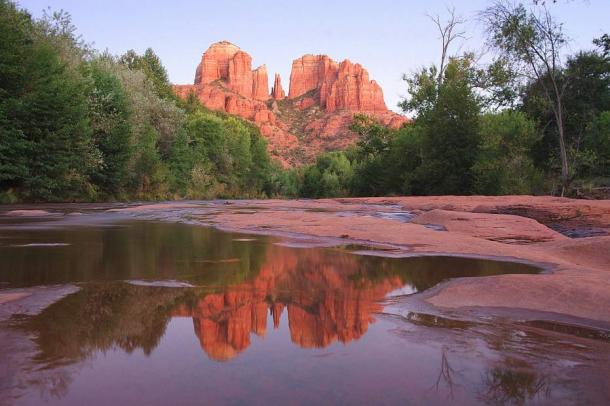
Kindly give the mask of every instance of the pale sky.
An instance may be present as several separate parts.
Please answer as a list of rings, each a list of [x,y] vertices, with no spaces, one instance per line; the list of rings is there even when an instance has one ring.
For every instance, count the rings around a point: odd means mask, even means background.
[[[466,28],[469,37],[462,50],[479,50],[482,46],[481,27],[476,21],[476,13],[491,2],[482,0],[440,1],[381,0],[359,1],[308,0],[294,1],[214,0],[185,1],[107,0],[101,1],[79,0],[20,0],[19,4],[38,17],[47,6],[54,10],[63,9],[71,13],[79,34],[99,50],[107,49],[115,55],[131,49],[141,52],[151,46],[162,60],[173,83],[180,84],[192,83],[201,55],[211,43],[223,40],[233,42],[253,57],[253,68],[266,63],[271,83],[275,72],[281,73],[283,87],[288,91],[291,61],[306,53],[325,54],[338,61],[346,58],[362,64],[382,87],[388,108],[398,111],[397,104],[407,89],[400,76],[437,61],[439,55],[438,34],[426,14],[446,14],[447,5],[453,5],[459,15],[469,20]],[[570,46],[573,51],[592,48],[591,40],[610,30],[610,0],[561,0],[550,7],[557,19],[565,24],[564,28],[572,41]]]

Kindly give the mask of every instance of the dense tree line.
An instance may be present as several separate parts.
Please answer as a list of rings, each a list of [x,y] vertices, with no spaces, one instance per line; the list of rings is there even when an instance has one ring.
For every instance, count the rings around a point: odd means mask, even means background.
[[[242,120],[208,111],[195,100],[181,101],[174,96],[166,72],[159,59],[150,48],[142,56],[131,50],[119,57],[95,51],[76,37],[68,13],[58,12],[37,20],[8,0],[0,0],[0,136],[0,201],[49,201],[237,197],[260,197],[276,193],[272,189],[277,169],[269,158],[264,140],[256,127]]]
[[[387,129],[364,116],[356,117],[352,129],[360,135],[360,142],[348,151],[324,154],[313,165],[291,172],[292,194],[310,197],[386,195],[490,194],[586,194],[596,187],[610,187],[610,42],[607,34],[594,40],[595,48],[571,55],[563,65],[559,51],[566,41],[560,24],[556,23],[544,4],[529,9],[524,6],[500,1],[481,13],[481,18],[488,28],[489,44],[495,51],[495,59],[485,65],[478,63],[476,54],[449,55],[451,41],[463,36],[458,26],[461,22],[450,9],[450,20],[443,26],[438,17],[433,18],[439,29],[443,43],[440,62],[405,77],[410,95],[399,105],[404,111],[413,113],[415,122],[395,131]]]
[[[415,119],[398,130],[390,130],[364,115],[356,115],[351,129],[359,135],[359,142],[347,150],[322,154],[313,165],[283,171],[269,159],[266,143],[255,126],[247,121],[205,109],[194,96],[185,101],[175,97],[161,61],[150,48],[141,55],[132,50],[119,57],[96,51],[76,37],[68,14],[61,12],[36,20],[9,0],[0,0],[0,197],[0,202],[239,197],[321,197],[383,195],[478,194],[577,194],[590,188],[610,186],[610,42],[607,34],[593,40],[593,48],[568,56],[564,64],[566,37],[544,4],[526,6],[499,1],[480,13],[481,22],[487,27],[488,45],[495,53],[485,65],[477,53],[451,54],[454,42],[466,36],[452,9],[445,25],[439,17],[432,18],[442,37],[440,61],[405,77],[409,95],[399,105]]]

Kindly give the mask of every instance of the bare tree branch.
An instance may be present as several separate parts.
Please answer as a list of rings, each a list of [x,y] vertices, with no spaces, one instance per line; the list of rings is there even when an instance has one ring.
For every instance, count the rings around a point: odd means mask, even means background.
[[[440,17],[438,14],[433,16],[428,14],[427,15],[435,25],[440,35],[441,43],[441,57],[437,79],[437,83],[440,88],[442,82],[445,68],[446,68],[450,45],[456,40],[461,39],[466,39],[466,32],[458,28],[459,26],[464,24],[466,21],[456,15],[454,7],[448,7],[447,10],[449,17],[446,22],[442,22]]]

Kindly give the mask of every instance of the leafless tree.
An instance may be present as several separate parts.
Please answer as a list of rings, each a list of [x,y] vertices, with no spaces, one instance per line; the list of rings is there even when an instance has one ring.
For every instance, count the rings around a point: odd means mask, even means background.
[[[453,42],[459,39],[466,39],[465,32],[459,28],[464,24],[465,20],[457,16],[456,15],[454,6],[447,9],[449,15],[447,21],[443,22],[438,14],[434,15],[427,15],[433,22],[439,32],[442,45],[440,62],[437,79],[437,84],[440,88],[441,83],[442,83],[444,71],[447,64],[447,60],[449,57],[449,49]]]

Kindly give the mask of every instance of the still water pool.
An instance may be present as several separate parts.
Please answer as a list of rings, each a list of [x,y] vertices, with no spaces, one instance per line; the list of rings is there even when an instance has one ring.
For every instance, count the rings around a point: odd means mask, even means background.
[[[486,277],[509,273],[537,273],[539,269],[526,264],[451,257],[390,258],[355,254],[349,247],[297,248],[272,237],[235,234],[192,225],[151,221],[122,221],[71,226],[33,227],[31,221],[0,228],[0,292],[29,294],[30,306],[36,307],[36,297],[58,295],[35,312],[13,306],[0,322],[3,355],[0,355],[0,403],[15,404],[300,404],[455,404],[598,403],[610,398],[608,390],[610,342],[602,337],[580,337],[498,318],[465,319],[458,314],[431,312],[423,305],[405,304],[419,293],[453,277]]]

